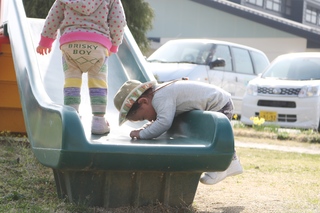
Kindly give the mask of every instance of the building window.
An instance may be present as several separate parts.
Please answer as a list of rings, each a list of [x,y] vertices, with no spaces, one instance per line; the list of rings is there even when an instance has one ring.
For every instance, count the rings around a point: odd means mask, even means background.
[[[273,11],[278,13],[282,13],[287,15],[291,15],[292,0],[246,0],[246,3],[249,4],[263,8],[264,10],[268,10]]]
[[[281,0],[266,0],[266,9],[273,10],[271,11],[281,12]]]
[[[285,3],[284,13],[287,15],[291,15],[291,6],[292,8],[291,0],[286,0]]]
[[[261,7],[265,6],[264,5],[264,0],[246,0],[247,3],[251,4]]]
[[[320,17],[320,13],[319,10],[316,9],[309,6],[307,6],[306,13],[306,22],[317,25],[320,25],[320,20],[319,22]]]

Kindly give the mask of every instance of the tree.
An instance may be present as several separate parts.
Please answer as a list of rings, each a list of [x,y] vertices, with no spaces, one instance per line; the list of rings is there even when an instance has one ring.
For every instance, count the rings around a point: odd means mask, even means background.
[[[127,25],[136,41],[142,52],[146,52],[148,49],[150,44],[148,39],[146,36],[147,31],[152,29],[152,23],[154,16],[154,12],[148,3],[143,0],[121,0],[125,11],[126,17]],[[24,5],[27,17],[40,18],[46,18],[47,14],[55,0],[23,0]]]
[[[142,51],[143,52],[147,51],[149,47],[149,41],[146,36],[147,31],[152,29],[152,23],[154,16],[154,12],[153,10],[148,3],[143,0],[122,0],[122,1],[126,16],[127,24],[136,41],[138,45]]]
[[[23,0],[23,2],[25,9],[27,17],[40,18],[46,18],[48,12],[55,0]]]

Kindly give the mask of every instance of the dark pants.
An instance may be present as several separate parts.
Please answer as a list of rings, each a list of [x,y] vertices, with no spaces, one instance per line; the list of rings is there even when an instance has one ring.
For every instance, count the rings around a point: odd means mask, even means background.
[[[221,110],[217,111],[220,112],[226,115],[230,121],[232,120],[234,107],[233,104],[232,100],[230,99],[228,103],[227,101],[227,103]]]

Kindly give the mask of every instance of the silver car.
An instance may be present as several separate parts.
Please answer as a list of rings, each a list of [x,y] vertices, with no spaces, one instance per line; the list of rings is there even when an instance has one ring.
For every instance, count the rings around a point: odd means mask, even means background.
[[[254,78],[266,68],[270,63],[267,57],[262,51],[246,46],[224,41],[204,39],[180,39],[176,40],[170,40],[159,48],[151,55],[147,59],[147,64],[148,68],[155,76],[159,83],[181,78],[187,78],[193,80],[216,85],[222,88],[231,94],[235,107],[235,113],[241,115],[241,106],[247,83]]]
[[[252,126],[253,122],[250,118],[255,117],[265,118],[265,125],[274,124],[282,127],[311,129],[320,130],[319,124],[320,118],[320,53],[302,52],[304,53],[294,53],[281,55],[275,59],[262,75],[249,82],[246,93],[243,100],[241,122]]]

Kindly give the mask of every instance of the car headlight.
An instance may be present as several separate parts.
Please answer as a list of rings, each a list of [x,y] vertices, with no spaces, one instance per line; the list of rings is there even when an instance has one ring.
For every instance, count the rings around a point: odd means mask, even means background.
[[[298,97],[302,98],[305,97],[312,97],[319,96],[320,94],[320,88],[317,84],[317,86],[306,86],[302,87],[298,95]]]
[[[256,96],[257,94],[258,89],[257,85],[252,84],[248,84],[246,88],[246,92],[249,96],[250,95]]]

